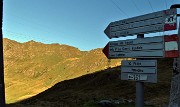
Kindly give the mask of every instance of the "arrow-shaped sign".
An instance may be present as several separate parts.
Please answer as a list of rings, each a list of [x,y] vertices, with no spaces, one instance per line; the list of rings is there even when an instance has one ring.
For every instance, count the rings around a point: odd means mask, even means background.
[[[143,34],[155,32],[160,32],[164,31],[173,30],[177,29],[177,9],[167,9],[169,10],[165,10],[148,14],[131,18],[118,21],[112,22],[110,23],[104,31],[104,32],[110,39],[113,38],[123,37],[128,36],[140,34]]]
[[[174,35],[167,36],[162,36],[143,38],[131,39],[127,40],[113,41],[110,42],[104,47],[103,52],[106,56],[108,59],[119,58],[165,58],[163,57],[175,58],[179,56],[178,53],[178,37],[175,33]]]

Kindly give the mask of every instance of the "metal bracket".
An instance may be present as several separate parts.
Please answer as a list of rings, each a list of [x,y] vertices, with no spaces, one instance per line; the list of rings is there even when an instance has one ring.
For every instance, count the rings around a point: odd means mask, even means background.
[[[180,8],[180,4],[173,4],[175,5],[171,5],[170,9],[176,8]],[[177,16],[180,16],[180,14],[177,14]]]

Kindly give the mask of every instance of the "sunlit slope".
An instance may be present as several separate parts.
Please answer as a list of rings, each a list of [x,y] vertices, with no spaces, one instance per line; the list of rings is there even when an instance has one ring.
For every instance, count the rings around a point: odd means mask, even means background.
[[[134,102],[135,96],[135,82],[127,81],[123,81],[119,78],[120,74],[120,66],[113,68],[100,71],[80,77],[73,79],[60,82],[55,85],[51,88],[33,97],[7,107],[101,107],[99,106],[84,106],[90,102],[98,102],[105,99],[110,100],[118,100],[122,99],[133,100]],[[145,83],[145,102],[155,105],[159,107],[163,105],[167,105],[169,101],[170,89],[170,84],[172,73],[172,59],[162,59],[158,60],[158,83],[154,84],[150,83]]]
[[[101,49],[97,49],[89,51],[81,51],[78,49],[67,45],[53,44],[43,44],[35,41],[31,41],[24,43],[20,43],[8,39],[4,39],[4,61],[5,75],[6,95],[6,99],[7,103],[13,102],[36,95],[36,94],[45,90],[53,85],[58,82],[65,80],[70,79],[84,75],[90,73],[107,68],[109,65],[106,57],[102,53]],[[115,66],[120,65],[120,60],[113,60],[110,64],[111,67]]]

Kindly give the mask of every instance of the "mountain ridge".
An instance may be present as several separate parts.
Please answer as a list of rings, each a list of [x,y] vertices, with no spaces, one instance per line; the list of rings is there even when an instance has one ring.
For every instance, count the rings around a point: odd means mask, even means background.
[[[119,65],[121,59],[117,60],[112,60],[109,64],[107,59],[102,52],[102,49],[99,48],[88,51],[81,51],[77,48],[70,46],[66,45],[52,44],[45,44],[38,42],[33,41],[29,41],[24,43],[20,43],[6,38],[3,39],[4,55],[4,61],[5,79],[6,93],[7,99],[7,103],[12,103],[23,99],[27,97],[33,96],[49,88],[55,84],[61,81],[79,77],[80,76],[84,75],[108,68],[109,67],[113,67]],[[32,87],[32,88],[27,90],[28,87]],[[20,93],[19,90],[24,90]]]

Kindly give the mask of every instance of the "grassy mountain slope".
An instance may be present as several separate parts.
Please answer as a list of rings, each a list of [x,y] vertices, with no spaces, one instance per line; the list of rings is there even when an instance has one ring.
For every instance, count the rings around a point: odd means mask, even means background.
[[[20,43],[7,39],[3,39],[4,51],[4,61],[5,77],[6,95],[6,99],[7,103],[15,102],[35,95],[49,88],[58,82],[74,78],[100,70],[107,68],[107,60],[101,51],[101,49],[97,49],[89,51],[81,51],[78,49],[70,46],[57,44],[43,44],[35,41],[31,41],[24,43]],[[113,60],[110,66],[115,66],[120,64],[120,60]]]
[[[86,104],[91,101],[99,101],[103,99],[119,99],[123,98],[128,99],[133,99],[134,101],[135,95],[135,82],[125,81],[121,81],[119,77],[120,75],[120,67],[116,67],[114,68],[108,69],[96,72],[92,74],[85,75],[81,77],[69,80],[61,81],[63,82],[58,83],[51,88],[33,97],[17,103],[15,104],[8,105],[8,107],[80,107]],[[169,96],[171,75],[172,67],[172,59],[162,59],[158,60],[158,83],[156,84],[149,83],[145,83],[145,100],[154,104],[157,105],[167,104],[169,100],[168,101]]]

